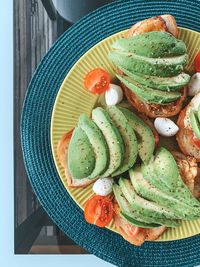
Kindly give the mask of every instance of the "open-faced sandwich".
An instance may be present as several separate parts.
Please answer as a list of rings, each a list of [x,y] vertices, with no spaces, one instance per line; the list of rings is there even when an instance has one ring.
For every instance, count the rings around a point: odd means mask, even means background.
[[[200,218],[200,172],[198,166],[200,159],[200,92],[191,84],[190,77],[184,70],[188,60],[187,49],[185,43],[178,39],[178,29],[174,17],[170,15],[164,15],[148,19],[138,23],[125,33],[124,37],[114,43],[108,57],[114,65],[119,84],[111,84],[109,73],[100,67],[92,70],[86,75],[83,86],[92,93],[99,94],[105,93],[105,105],[93,109],[90,117],[81,114],[75,128],[62,137],[57,148],[57,154],[60,162],[65,171],[68,187],[86,187],[93,182],[94,195],[85,203],[84,214],[87,222],[102,227],[108,226],[112,221],[122,237],[134,245],[141,245],[145,241],[157,239],[167,228],[180,226],[181,220],[192,220]],[[170,142],[178,142],[181,151],[172,151],[160,144],[159,140],[161,136],[172,138]],[[190,83],[190,94],[198,93],[182,111],[187,94],[189,81]],[[124,102],[128,101],[132,107],[127,108],[120,104],[123,98],[123,91],[125,95]],[[179,114],[177,125],[173,120],[166,118]],[[197,59],[195,64],[200,66]]]
[[[138,111],[143,113],[152,118],[161,117],[169,117],[178,114],[182,107],[183,102],[186,97],[186,90],[185,85],[189,82],[190,76],[183,72],[187,62],[187,55],[186,46],[183,41],[177,39],[178,33],[178,29],[174,18],[170,15],[163,15],[140,22],[133,26],[125,35],[125,37],[118,40],[112,45],[113,51],[110,52],[109,57],[116,67],[119,74],[117,74],[118,79],[122,82],[122,86],[128,100]]]

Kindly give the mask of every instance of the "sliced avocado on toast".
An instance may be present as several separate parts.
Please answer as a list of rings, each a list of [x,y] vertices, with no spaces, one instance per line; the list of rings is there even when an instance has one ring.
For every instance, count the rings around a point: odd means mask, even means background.
[[[166,104],[174,101],[181,97],[181,93],[179,92],[169,92],[157,90],[154,89],[149,87],[146,87],[140,84],[135,82],[134,80],[127,76],[120,75],[116,74],[117,78],[127,87],[140,98],[146,101],[146,102],[158,104]]]
[[[82,114],[79,118],[78,126],[85,132],[93,148],[95,155],[96,160],[95,165],[95,167],[91,174],[87,178],[92,179],[97,177],[102,173],[104,172],[109,162],[109,156],[108,147],[105,139],[102,133],[95,123],[84,114]]]
[[[191,220],[195,218],[196,218],[196,210],[193,210],[193,208],[184,202],[171,195],[166,193],[155,187],[149,182],[145,179],[144,178],[140,170],[140,167],[136,167],[136,168],[129,170],[129,174],[131,182],[133,186],[137,193],[138,194],[144,198],[157,203],[163,206],[169,207],[173,209],[178,215],[182,219],[187,220]]]
[[[163,224],[158,224],[157,220],[154,218],[153,218],[146,216],[139,211],[135,209],[132,208],[130,204],[125,197],[119,185],[115,184],[113,186],[113,190],[115,197],[115,198],[121,209],[120,216],[126,220],[130,223],[135,225],[135,226],[147,228],[151,228],[158,227]],[[143,224],[143,226],[140,225]]]
[[[93,120],[99,128],[104,136],[108,146],[109,150],[109,164],[106,171],[102,174],[101,173],[101,177],[106,177],[110,175],[116,171],[121,165],[123,163],[124,157],[124,152],[125,150],[124,143],[120,134],[118,130],[112,121],[110,117],[106,111],[102,108],[98,107],[92,111],[92,118]]]
[[[129,125],[133,128],[136,133],[136,135],[138,143],[138,152],[141,159],[145,164],[148,163],[151,158],[152,157],[155,146],[155,141],[152,130],[151,129],[144,121],[132,112],[127,109],[120,107],[119,108],[125,116],[128,121]]]
[[[186,200],[189,205],[189,202],[191,206],[200,208],[200,202],[195,198],[194,197],[188,188],[184,183],[179,173],[178,167],[174,158],[170,152],[165,148],[161,148],[157,151],[155,159],[154,164],[155,171],[157,175],[168,187],[173,194],[178,198],[182,197]]]
[[[141,172],[145,180],[146,180],[150,183],[155,187],[163,192],[164,192],[184,202],[191,207],[195,208],[196,212],[196,214],[200,213],[200,204],[193,196],[185,184],[184,184],[179,174],[178,178],[177,187],[169,188],[163,181],[163,177],[162,179],[161,175],[156,175],[154,168],[154,165],[152,161],[149,161],[151,162],[145,165],[143,163],[141,166]]]
[[[116,176],[126,171],[131,168],[134,164],[136,160],[138,151],[138,146],[136,136],[133,129],[129,124],[126,118],[119,108],[115,106],[107,107],[107,111],[114,124],[119,131],[121,135],[125,145],[125,149],[124,160],[121,166],[113,173],[112,172],[112,176]]]
[[[190,80],[190,75],[187,74],[182,72],[176,76],[168,77],[160,77],[154,76],[144,75],[137,73],[132,72],[126,69],[121,67],[121,72],[122,70],[124,74],[132,79],[136,82],[139,83],[144,86],[156,89],[163,91],[174,91],[178,90],[188,84]]]
[[[120,51],[113,51],[109,53],[109,59],[115,64],[118,69],[124,68],[130,71],[147,75],[163,77],[175,76],[181,73],[183,70],[188,58],[186,54],[180,56],[172,57],[154,58],[150,58],[142,56],[137,55],[133,53],[124,52]]]
[[[186,53],[186,47],[185,43],[181,40],[179,40],[172,35],[172,34],[165,32],[151,31],[153,32],[148,32],[142,33],[138,35],[127,38],[122,38],[117,40],[112,46],[112,48],[117,50],[119,51],[123,51],[136,54],[137,55],[149,57],[154,58],[166,57],[182,55]]]
[[[68,150],[68,168],[70,173],[72,177],[76,179],[80,179],[88,177],[93,171],[95,167],[95,156],[92,145],[91,144],[86,134],[80,127],[76,127],[73,132],[69,145]]]
[[[113,49],[108,56],[117,69],[122,71],[123,75],[116,74],[119,80],[137,96],[142,101],[151,104],[165,105],[175,101],[181,97],[181,92],[179,92],[184,86],[188,84],[190,77],[189,75],[183,72],[188,60],[187,50],[184,42],[175,38],[171,33],[153,31],[126,38],[122,38],[116,41],[112,46]]]
[[[179,200],[192,207],[196,215],[200,214],[200,202],[196,199],[194,197],[188,188],[184,183],[181,178],[179,172],[178,167],[175,160],[172,155],[168,150],[164,148],[160,148],[157,152],[155,157],[153,157],[149,164],[144,165],[143,163],[141,166],[141,172],[144,178],[151,184],[155,187],[168,194],[169,194]]]
[[[170,209],[157,204],[157,203],[149,201],[139,196],[136,192],[131,183],[129,179],[120,178],[119,183],[119,185],[124,195],[132,207],[132,208],[137,210],[141,212],[144,215],[157,220],[157,223],[164,225],[172,226],[176,226],[178,225],[175,220],[172,223],[172,220],[179,219],[179,218],[175,213],[174,211]],[[161,222],[160,220],[162,220],[162,224]]]

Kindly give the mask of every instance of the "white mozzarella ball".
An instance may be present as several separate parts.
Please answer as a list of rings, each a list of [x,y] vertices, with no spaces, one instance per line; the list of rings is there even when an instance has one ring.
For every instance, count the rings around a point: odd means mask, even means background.
[[[156,118],[154,122],[154,125],[158,133],[163,136],[168,137],[173,136],[177,133],[179,129],[177,125],[171,120],[167,118]]]
[[[93,191],[98,195],[105,196],[111,193],[112,191],[112,187],[114,180],[111,178],[99,178],[93,185]]]
[[[110,87],[105,93],[105,101],[108,106],[115,105],[121,102],[123,98],[123,93],[122,89],[119,85],[111,84],[110,83]]]
[[[188,95],[190,96],[194,96],[200,92],[200,72],[195,73],[193,76],[192,76],[190,81],[188,85]]]

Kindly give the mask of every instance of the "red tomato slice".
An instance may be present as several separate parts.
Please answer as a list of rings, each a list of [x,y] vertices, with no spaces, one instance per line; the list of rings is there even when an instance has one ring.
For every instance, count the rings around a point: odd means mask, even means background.
[[[85,218],[88,223],[93,224],[94,224],[100,227],[104,227],[109,224],[112,219],[114,214],[113,209],[113,205],[112,201],[109,197],[105,196],[94,195],[93,197],[88,200],[85,206],[84,213]]]
[[[200,149],[200,139],[197,138],[195,134],[193,134],[193,140],[196,146],[198,146]]]
[[[200,51],[199,51],[196,56],[194,60],[194,68],[196,72],[200,72]]]
[[[110,81],[110,76],[108,72],[103,69],[99,68],[95,68],[87,74],[84,80],[84,87],[91,92],[95,94],[100,94],[104,92],[109,89]]]

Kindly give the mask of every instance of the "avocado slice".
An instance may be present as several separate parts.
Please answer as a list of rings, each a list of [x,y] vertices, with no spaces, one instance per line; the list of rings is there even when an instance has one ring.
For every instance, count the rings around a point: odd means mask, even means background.
[[[126,118],[122,112],[121,113],[120,109],[115,106],[111,106],[107,108],[107,111],[112,120],[114,124],[117,128],[125,144],[125,151],[124,160],[121,166],[113,173],[112,172],[112,176],[116,176],[126,171],[131,168],[134,164],[136,160],[138,151],[138,148],[136,136],[133,129],[129,124]]]
[[[188,84],[190,80],[190,75],[189,75],[185,73],[180,73],[179,75],[171,77],[161,77],[145,75],[140,74],[129,71],[128,70],[121,67],[120,69],[124,72],[123,73],[132,79],[136,82],[141,84],[142,85],[153,88],[163,91],[174,91],[178,90]]]
[[[163,220],[162,226],[163,225],[164,225],[177,226],[176,222],[173,224],[171,220],[175,219],[179,219],[179,218],[175,212],[170,209],[157,204],[157,203],[149,201],[139,196],[136,192],[130,181],[126,179],[120,178],[119,183],[119,185],[124,195],[132,207],[132,208],[137,210],[141,212],[144,215],[149,217],[156,218],[157,222],[160,223],[159,219]]]
[[[118,39],[111,47],[117,50],[136,54],[137,55],[149,57],[154,58],[177,56],[185,54],[187,49],[185,44],[183,41],[176,38],[172,35],[166,32],[163,32],[154,31],[150,32],[146,32],[132,37]]]
[[[92,111],[92,118],[93,120],[99,128],[104,136],[108,146],[109,150],[109,164],[106,171],[102,174],[101,173],[101,177],[106,177],[110,175],[118,169],[121,165],[124,159],[124,154],[125,150],[124,143],[120,134],[117,128],[116,128],[107,112],[102,108],[98,107]]]
[[[183,70],[188,58],[186,54],[179,56],[174,57],[156,58],[150,58],[142,56],[136,55],[136,54],[119,51],[114,51],[109,53],[109,59],[115,64],[117,68],[121,69],[121,67],[126,69],[132,72],[140,73],[142,74],[156,76],[164,77],[175,76],[181,73]]]
[[[176,184],[179,174],[177,166],[175,161],[174,158],[171,158],[172,155],[167,153],[169,151],[165,151],[163,147],[164,152],[166,152],[166,157],[162,156],[162,158],[160,161],[160,157],[157,158],[157,164],[159,164],[161,160],[161,166],[157,166],[155,163],[155,156],[152,156],[149,163],[147,164],[142,164],[141,167],[141,172],[144,178],[150,183],[157,188],[158,188],[163,191],[170,193],[173,189],[167,184],[171,181],[173,182],[172,183]],[[167,172],[169,167],[170,171],[169,176]],[[171,163],[170,159],[173,159]],[[166,167],[165,169],[165,165],[166,163]],[[174,178],[173,174],[175,174]],[[167,162],[165,161],[170,160]],[[158,151],[157,154],[158,156]]]
[[[116,74],[117,78],[124,84],[140,98],[144,100],[145,100],[145,102],[160,104],[164,104],[172,102],[178,99],[181,95],[181,93],[179,92],[168,92],[164,91],[156,90],[152,88],[143,86],[141,84],[137,83],[129,77]]]
[[[121,187],[116,184],[113,185],[113,190],[115,197],[115,198],[119,205],[121,210],[121,212],[120,217],[121,215],[124,219],[124,216],[126,216],[132,219],[132,224],[133,222],[133,221],[138,224],[141,223],[148,225],[147,229],[148,228],[158,227],[159,225],[156,219],[143,215],[142,212],[132,208],[122,192]],[[142,227],[142,226],[137,225],[137,226]],[[126,220],[128,219],[126,218],[125,218]],[[145,226],[144,228],[146,228]]]
[[[154,166],[155,172],[161,181],[169,188],[170,192],[171,192],[178,198],[180,197],[185,199],[185,203],[187,201],[188,205],[190,202],[190,205],[196,207],[200,208],[200,202],[195,198],[194,197],[188,188],[184,183],[180,176],[177,164],[174,158],[170,152],[165,148],[161,147],[156,153],[156,157],[154,161]]]
[[[145,165],[143,163],[141,166],[141,172],[144,178],[155,187],[163,192],[167,193],[183,202],[192,207],[196,209],[196,214],[200,213],[200,204],[193,196],[187,187],[183,182],[179,174],[177,186],[176,188],[169,188],[163,180],[160,175],[157,176],[154,169],[154,164],[152,160],[152,158],[149,163]]]
[[[198,113],[194,111],[191,111],[190,114],[190,121],[192,129],[194,132],[197,138],[200,139],[200,124],[198,116]]]
[[[120,212],[120,216],[130,224],[134,226],[140,227],[143,228],[156,228],[160,226],[161,226],[161,225],[154,223],[147,223],[138,221],[127,215],[126,213]]]
[[[95,167],[95,156],[93,148],[86,134],[80,127],[76,127],[73,132],[69,145],[68,150],[68,168],[71,175],[74,179],[80,179],[88,177],[91,174]]]
[[[151,184],[155,187],[168,194],[178,199],[188,205],[194,208],[193,210],[198,214],[200,214],[200,202],[196,199],[194,197],[182,180],[180,176],[177,164],[172,155],[166,148],[161,148],[157,151],[155,159],[154,156],[147,165],[141,164],[141,171],[144,178]]]
[[[96,160],[95,165],[95,167],[91,174],[87,178],[91,179],[95,178],[105,171],[109,161],[108,147],[105,139],[102,133],[94,122],[88,118],[85,114],[81,114],[79,118],[78,126],[85,132],[93,148]]]
[[[191,220],[197,218],[196,214],[196,210],[193,210],[193,208],[179,199],[177,199],[171,195],[164,192],[155,187],[145,179],[140,171],[140,167],[137,167],[134,169],[129,170],[129,174],[130,176],[131,182],[137,193],[138,194],[144,198],[157,203],[164,206],[169,207],[175,211],[181,219],[187,220]]]
[[[164,186],[166,187],[160,179],[156,174],[154,168],[154,156],[152,156],[148,164],[141,164],[141,172],[144,178],[150,183],[157,188],[159,188],[161,191]],[[167,188],[164,190],[167,192],[169,192],[169,189]]]
[[[129,125],[133,128],[136,133],[136,135],[138,143],[138,152],[141,159],[146,165],[152,157],[155,146],[155,141],[152,130],[151,129],[144,121],[132,112],[127,109],[120,107],[119,108],[125,116],[128,121]]]
[[[179,179],[179,173],[176,161],[175,160],[171,153],[165,148],[163,146],[156,151],[156,154],[154,160],[154,169],[156,176],[163,180],[162,181],[169,189],[174,188],[177,186],[177,183]]]

